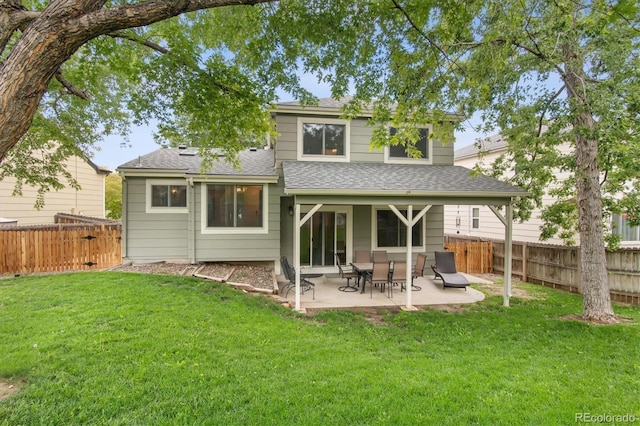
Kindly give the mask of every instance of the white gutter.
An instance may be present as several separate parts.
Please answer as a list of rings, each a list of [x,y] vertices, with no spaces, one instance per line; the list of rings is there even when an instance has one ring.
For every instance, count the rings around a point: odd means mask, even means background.
[[[479,192],[475,191],[426,191],[404,190],[368,190],[346,189],[295,189],[293,190],[285,188],[284,193],[287,195],[303,195],[326,196],[387,196],[391,197],[402,196],[433,197],[441,197],[445,198],[450,197],[480,198],[484,197],[501,198],[521,197],[529,195],[527,192],[506,192],[484,191]]]

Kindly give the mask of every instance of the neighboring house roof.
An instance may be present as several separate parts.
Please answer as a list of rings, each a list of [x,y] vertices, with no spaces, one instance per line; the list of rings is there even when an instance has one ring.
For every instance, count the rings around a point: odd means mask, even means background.
[[[354,98],[351,96],[346,96],[340,99],[328,98],[318,98],[318,104],[314,107],[323,108],[339,109],[341,108],[350,102]],[[289,101],[287,102],[282,102],[277,104],[278,107],[283,106],[293,106],[302,107],[301,102],[299,101]]]
[[[273,150],[257,149],[248,149],[238,153],[239,169],[234,168],[224,157],[219,157],[219,161],[214,161],[212,168],[202,173],[201,168],[202,160],[197,152],[197,148],[162,148],[120,165],[117,170],[126,172],[131,171],[177,171],[197,175],[201,174],[210,175],[237,176],[278,176],[274,163],[274,155]]]
[[[472,175],[470,170],[460,166],[387,164],[377,163],[341,163],[284,161],[283,165],[285,192],[291,194],[314,193],[370,194],[389,195],[438,195],[442,196],[463,195],[475,196],[479,194],[512,197],[527,195],[526,191],[491,177],[480,175]]]
[[[454,160],[477,156],[479,152],[491,152],[501,150],[507,148],[507,143],[499,133],[481,140],[473,144],[460,148],[454,152]]]
[[[112,173],[112,171],[105,167],[96,165],[88,156],[84,155],[84,159],[86,160],[87,164],[91,166],[96,172],[96,173],[101,174],[108,175]]]

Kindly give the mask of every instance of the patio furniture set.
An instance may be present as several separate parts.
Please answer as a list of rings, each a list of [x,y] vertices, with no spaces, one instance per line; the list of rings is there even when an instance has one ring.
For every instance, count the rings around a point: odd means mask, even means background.
[[[393,298],[393,286],[399,286],[401,292],[406,289],[407,273],[407,266],[405,261],[388,261],[386,251],[374,251],[370,253],[366,251],[356,251],[353,261],[348,268],[342,264],[338,255],[335,256],[340,278],[345,279],[347,283],[337,289],[344,292],[356,292],[365,293],[366,283],[370,284],[372,299],[373,295],[373,287],[379,287],[381,292],[387,291],[387,297]],[[443,283],[443,289],[449,287],[465,289],[470,284],[465,276],[456,271],[454,252],[435,252],[435,265],[430,265],[435,275],[434,279],[441,279]],[[295,269],[284,255],[281,259],[282,269],[287,281],[283,289],[286,298],[290,290],[295,289]],[[411,290],[418,291],[423,289],[412,282],[415,278],[423,276],[427,255],[419,252],[411,274]],[[316,273],[312,274],[300,274],[300,285],[301,293],[311,290],[315,301],[315,284],[308,279],[320,277],[324,274]],[[355,285],[350,285],[353,278]]]

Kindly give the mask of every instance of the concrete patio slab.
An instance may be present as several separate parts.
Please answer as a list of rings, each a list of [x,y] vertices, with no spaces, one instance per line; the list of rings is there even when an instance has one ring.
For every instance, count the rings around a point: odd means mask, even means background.
[[[324,276],[323,277],[311,279],[315,286],[315,299],[312,299],[312,292],[309,291],[301,295],[301,309],[367,307],[397,307],[406,308],[406,291],[401,292],[398,286],[394,287],[392,295],[388,295],[388,291],[382,292],[375,286],[372,293],[368,285],[365,293],[361,293],[359,289],[355,292],[342,292],[338,288],[345,285],[346,281],[338,277]],[[414,280],[414,285],[421,287],[421,291],[413,291],[411,305],[418,306],[456,304],[467,304],[482,301],[485,297],[484,293],[469,287],[465,289],[451,288],[443,289],[441,280],[434,280],[428,277],[421,277]],[[471,275],[465,274],[471,283],[490,283],[492,282]],[[292,289],[286,297],[293,307],[296,298]]]

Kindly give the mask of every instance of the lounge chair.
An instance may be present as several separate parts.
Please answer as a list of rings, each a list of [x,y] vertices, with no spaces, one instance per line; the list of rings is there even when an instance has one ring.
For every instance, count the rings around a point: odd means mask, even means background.
[[[435,274],[435,279],[442,279],[443,283],[443,290],[447,287],[460,288],[464,288],[466,292],[466,287],[469,286],[469,281],[462,274],[458,273],[455,264],[454,252],[441,252],[435,251],[435,263],[437,264],[430,266]]]

